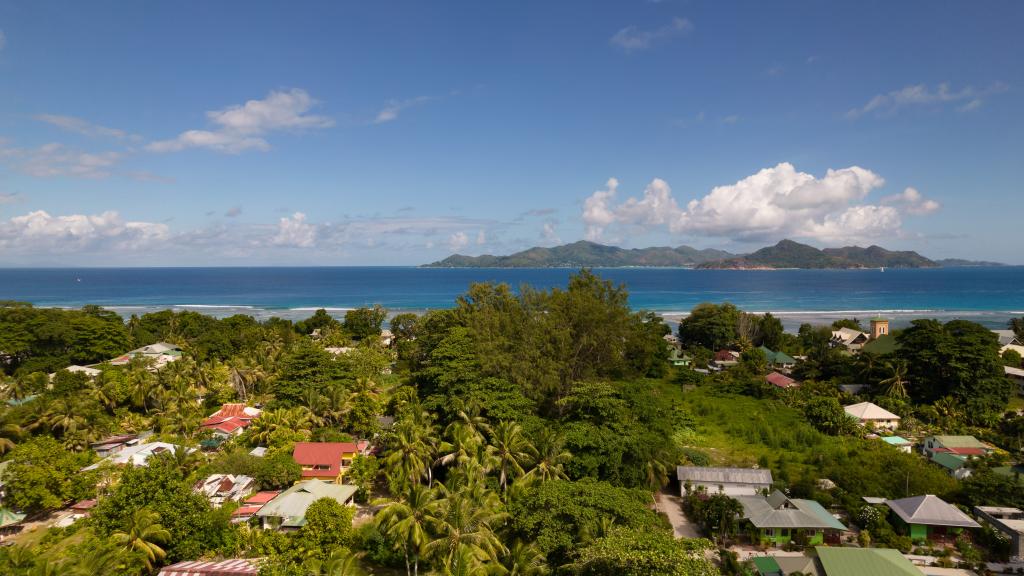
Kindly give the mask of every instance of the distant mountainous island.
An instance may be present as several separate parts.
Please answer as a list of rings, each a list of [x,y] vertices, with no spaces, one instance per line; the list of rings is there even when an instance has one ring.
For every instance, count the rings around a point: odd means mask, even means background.
[[[1007,266],[1007,264],[1003,263],[988,261],[979,261],[953,258],[936,260],[936,263],[943,267],[1000,267]]]
[[[731,258],[736,255],[725,251],[712,249],[699,250],[688,246],[670,247],[656,247],[640,249],[626,249],[584,241],[549,248],[535,247],[506,256],[483,255],[474,257],[456,254],[443,260],[426,265],[426,267],[469,268],[495,267],[499,268],[542,267],[690,267],[710,261]]]
[[[484,255],[478,256],[455,255],[423,266],[437,268],[490,268],[601,267],[692,267],[702,269],[845,269],[868,268],[931,268],[943,266],[997,266],[999,263],[953,259],[934,261],[912,251],[892,251],[873,245],[866,248],[855,246],[820,249],[790,240],[783,240],[772,246],[766,247],[749,254],[739,255],[716,249],[697,249],[689,246],[628,249],[584,241],[549,248],[536,247],[505,256]]]

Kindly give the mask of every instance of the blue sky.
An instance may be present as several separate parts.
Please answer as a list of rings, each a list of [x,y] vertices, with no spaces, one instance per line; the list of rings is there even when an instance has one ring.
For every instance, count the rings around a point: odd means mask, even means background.
[[[1019,248],[1024,115],[1021,105],[1024,3],[1016,2],[635,2],[309,2],[294,6],[275,2],[0,2],[0,265],[107,265],[418,264],[458,253],[503,253],[586,238],[631,247],[684,244],[744,251],[788,237],[820,246],[875,243],[941,257],[985,258],[1024,264]]]

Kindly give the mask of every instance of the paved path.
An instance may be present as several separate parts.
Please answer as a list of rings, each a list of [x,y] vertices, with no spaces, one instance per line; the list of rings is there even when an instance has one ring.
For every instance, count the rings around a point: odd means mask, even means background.
[[[697,527],[687,519],[682,510],[680,497],[659,491],[656,495],[656,504],[658,511],[665,513],[673,527],[675,538],[679,539],[684,538],[698,538],[702,537]]]

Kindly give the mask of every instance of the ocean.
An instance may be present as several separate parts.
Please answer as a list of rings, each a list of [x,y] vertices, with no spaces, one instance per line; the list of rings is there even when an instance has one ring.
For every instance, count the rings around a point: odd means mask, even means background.
[[[493,281],[544,288],[566,285],[572,269],[443,269],[404,267],[255,267],[251,268],[154,268],[0,269],[0,300],[28,301],[38,306],[77,307],[87,304],[102,305],[127,316],[162,309],[194,310],[221,317],[240,313],[262,318],[274,316],[296,319],[309,316],[319,307],[338,315],[353,307],[380,304],[394,312],[450,307],[472,282]],[[633,308],[657,311],[674,321],[700,302],[732,302],[746,311],[776,313],[790,330],[804,322],[826,322],[836,318],[886,315],[898,326],[920,317],[973,319],[993,328],[1003,327],[1010,317],[1024,315],[1024,266],[919,269],[733,271],[650,268],[596,269],[602,277],[627,286]]]

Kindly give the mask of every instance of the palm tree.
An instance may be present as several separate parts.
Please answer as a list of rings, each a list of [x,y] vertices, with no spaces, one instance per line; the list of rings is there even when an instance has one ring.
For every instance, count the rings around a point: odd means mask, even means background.
[[[545,429],[540,432],[535,443],[537,456],[534,466],[525,476],[543,482],[555,479],[564,479],[568,477],[563,470],[564,466],[572,457],[571,453],[564,449],[564,440],[551,430]]]
[[[478,560],[496,560],[500,554],[505,554],[507,550],[492,529],[492,525],[502,521],[506,515],[497,511],[495,507],[468,496],[462,492],[451,493],[443,485],[439,485],[440,492],[445,495],[439,502],[440,513],[433,526],[436,537],[426,545],[426,551],[441,560],[448,570],[454,573],[466,568],[467,557],[462,552],[463,547],[470,552],[469,556]]]
[[[885,369],[892,375],[879,383],[887,396],[902,399],[908,397],[906,376],[908,369],[906,361],[900,360],[885,363]]]
[[[166,556],[166,552],[160,545],[168,542],[171,537],[170,532],[158,523],[159,514],[146,508],[138,508],[128,521],[127,531],[118,530],[111,535],[112,541],[119,545],[123,545],[126,550],[134,550],[142,553],[147,570],[152,570],[154,562],[161,560]]]
[[[150,373],[145,365],[136,365],[136,361],[133,359],[129,365],[128,376],[130,391],[130,397],[135,406],[142,408],[148,413],[149,411],[149,402],[156,387],[156,380],[151,372]]]
[[[365,575],[358,562],[358,555],[347,548],[341,547],[333,550],[326,560],[311,559],[306,562],[305,566],[311,576],[361,576]]]
[[[428,478],[429,483],[431,460],[433,452],[431,446],[424,440],[424,436],[419,429],[412,426],[403,425],[397,427],[392,445],[396,447],[385,458],[387,469],[398,476],[400,486],[414,485],[418,484],[422,478]]]
[[[448,440],[441,443],[439,450],[442,454],[436,459],[436,464],[447,466],[464,463],[469,460],[477,459],[482,444],[481,437],[477,435],[471,427],[457,423],[457,425],[448,427]]]
[[[503,556],[501,561],[505,571],[505,576],[543,576],[549,572],[545,557],[534,542],[527,543],[517,539],[508,550],[508,553]]]
[[[5,422],[0,425],[0,454],[5,454],[14,448],[16,441],[20,439],[24,433],[22,427],[14,423]]]
[[[402,499],[389,505],[378,514],[376,521],[384,533],[402,545],[408,576],[417,576],[420,559],[430,538],[429,533],[430,526],[439,520],[436,516],[439,506],[437,494],[433,489],[417,484],[411,484]]]
[[[960,407],[960,403],[957,399],[950,396],[946,396],[936,401],[933,405],[937,413],[946,425],[956,421],[963,415]]]
[[[49,428],[55,432],[59,430],[62,435],[67,434],[73,434],[81,428],[87,425],[87,421],[81,414],[80,407],[71,401],[66,399],[60,399],[51,403],[44,414],[43,420]]]
[[[499,485],[504,492],[509,482],[524,475],[524,467],[536,456],[536,450],[523,434],[520,426],[516,422],[502,421],[492,430],[491,442],[487,449],[488,453],[496,458],[499,475]]]

